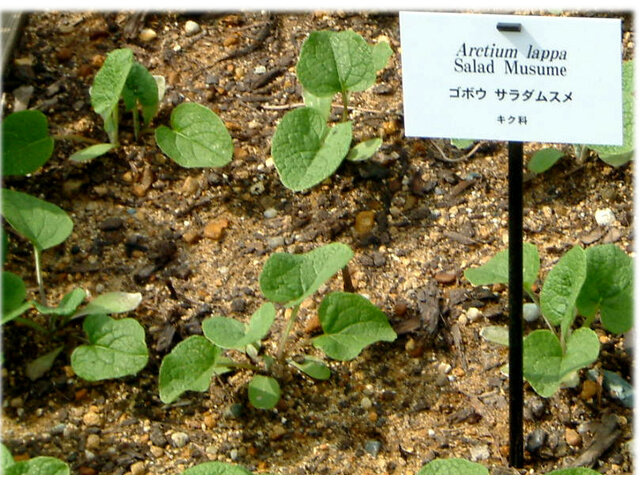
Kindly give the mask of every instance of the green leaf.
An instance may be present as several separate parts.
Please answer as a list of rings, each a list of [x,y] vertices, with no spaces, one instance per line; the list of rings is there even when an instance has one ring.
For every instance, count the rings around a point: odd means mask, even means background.
[[[470,147],[474,144],[475,141],[470,139],[450,139],[450,144],[459,149],[466,149]]]
[[[600,306],[601,323],[610,333],[619,334],[624,333],[631,329],[633,325],[633,311],[634,307],[633,286],[629,285],[627,288],[614,297],[609,297],[605,298]]]
[[[334,173],[348,153],[352,137],[351,122],[340,123],[331,128],[327,126],[323,117],[315,108],[301,107],[285,114],[278,126],[272,140],[272,146],[271,153],[282,183],[288,188],[294,191],[300,191],[313,187]]]
[[[540,309],[545,318],[554,326],[560,325],[563,337],[566,338],[567,332],[575,317],[575,309],[576,301],[586,277],[586,253],[579,245],[566,252],[549,273],[545,281],[540,294]]]
[[[324,121],[328,121],[331,112],[333,96],[319,97],[314,95],[308,91],[303,88],[302,93],[303,98],[305,106],[307,107],[316,109],[321,115]]]
[[[202,326],[205,337],[218,346],[227,349],[234,349],[239,350],[250,344],[261,340],[268,332],[275,318],[276,311],[272,303],[266,303],[259,308],[253,315],[248,325],[233,319],[225,317],[212,317],[204,320]]]
[[[304,88],[319,97],[330,96],[340,92],[362,91],[374,84],[376,78],[372,50],[362,36],[352,31],[333,32],[329,31],[317,31],[311,33],[301,48],[300,56],[297,66],[297,75]]]
[[[250,403],[256,408],[261,409],[272,409],[278,402],[281,395],[281,391],[278,383],[274,378],[261,375],[255,375],[249,383],[248,388],[248,394]]]
[[[113,111],[117,106],[130,71],[134,62],[132,49],[124,48],[111,51],[107,56],[101,68],[96,75],[90,93],[92,108],[104,119],[109,118]]]
[[[544,475],[601,475],[601,473],[592,469],[584,467],[573,467],[571,468],[561,469],[549,472]]]
[[[156,129],[155,136],[157,144],[164,153],[181,166],[188,168],[205,167],[221,167],[231,162],[233,153],[233,144],[232,139],[223,122],[214,112],[202,105],[195,103],[183,103],[172,110],[170,121],[171,129],[165,126],[161,126]]]
[[[480,334],[485,340],[505,346],[509,346],[509,332],[507,327],[501,326],[489,326],[481,328]]]
[[[324,297],[318,311],[319,318],[324,334],[314,338],[312,342],[314,346],[324,351],[326,355],[333,359],[340,360],[350,360],[354,358],[367,346],[378,341],[394,341],[397,336],[395,332],[391,327],[385,314],[365,298],[357,294],[342,292],[333,292]]]
[[[347,160],[356,161],[361,161],[366,160],[372,157],[378,150],[382,144],[382,138],[373,138],[361,142],[351,148],[346,157]]]
[[[329,368],[319,358],[305,355],[303,361],[299,363],[293,360],[289,360],[288,363],[312,378],[319,380],[326,380],[330,378],[331,372]]]
[[[10,114],[2,121],[2,175],[24,175],[34,172],[47,162],[53,153],[54,139],[49,135],[47,118],[42,112],[35,110],[26,110]]]
[[[535,152],[528,164],[528,169],[535,173],[541,173],[552,167],[558,160],[564,156],[564,152],[561,151],[554,148],[545,148]]]
[[[623,111],[623,146],[617,146],[588,145],[588,147],[597,152],[601,160],[615,167],[620,167],[632,159],[634,147],[634,98],[635,94],[634,89],[634,61],[625,61],[622,66]]]
[[[106,153],[112,149],[116,147],[116,145],[111,143],[99,143],[101,144],[92,145],[88,147],[78,151],[72,154],[69,158],[72,161],[79,163],[85,163]]]
[[[489,475],[488,469],[482,465],[465,459],[450,458],[448,459],[437,459],[430,462],[423,466],[418,473],[418,475]]]
[[[384,41],[381,41],[372,46],[371,47],[373,68],[375,72],[379,71],[386,67],[389,59],[393,53],[393,51],[388,42]]]
[[[600,314],[608,320],[613,318],[613,328],[612,333],[623,333],[632,326],[632,306],[625,301],[625,296],[618,297],[628,289],[631,294],[633,275],[633,265],[632,260],[624,251],[614,244],[594,246],[586,249],[586,278],[576,302],[578,308],[581,314],[588,318],[592,319],[599,309],[608,310],[613,309],[616,313],[615,317],[604,311]],[[620,300],[622,300],[622,305],[628,305],[629,309],[621,309]],[[619,319],[614,318],[619,315]]]
[[[136,309],[141,302],[142,296],[140,292],[132,293],[116,291],[114,292],[108,292],[100,295],[90,302],[83,308],[77,311],[72,317],[73,319],[88,315],[97,314],[111,314],[128,312]]]
[[[166,90],[166,80],[164,76],[160,75],[153,75],[154,81],[156,82],[156,86],[158,94],[158,102],[161,102],[164,97]]]
[[[44,456],[40,456],[24,461],[16,462],[3,472],[7,475],[70,475],[70,470],[68,464],[56,458]]]
[[[84,299],[86,295],[84,289],[77,287],[63,297],[58,306],[50,307],[43,305],[36,301],[33,302],[34,305],[38,312],[45,315],[69,316],[73,314]]]
[[[89,345],[78,346],[71,355],[71,365],[77,376],[89,381],[96,381],[126,376],[135,374],[144,368],[148,361],[148,354],[143,327],[134,318],[127,318],[120,320],[113,319],[103,314],[96,314],[87,316],[83,324],[83,328],[88,335]]]
[[[26,288],[23,281],[19,276],[7,271],[2,271],[2,324],[6,323],[22,314],[32,306],[32,302],[25,302],[26,298]]]
[[[158,86],[155,79],[143,65],[135,61],[132,65],[122,91],[122,95],[127,111],[131,111],[136,108],[138,103],[140,104],[145,126],[149,124],[157,112],[159,103]]]
[[[63,346],[61,346],[39,357],[34,360],[27,363],[25,370],[26,376],[32,381],[34,381],[41,377],[52,368],[54,362],[57,357],[63,350]]]
[[[40,251],[53,247],[63,242],[70,234],[73,228],[73,223],[71,219],[62,209],[51,203],[21,192],[14,191],[2,188],[2,213],[4,217],[11,226],[34,245]]]
[[[9,449],[2,443],[0,443],[0,473],[6,473],[7,469],[16,463],[14,460],[12,455]]]
[[[208,389],[213,376],[223,373],[229,370],[218,365],[221,350],[203,336],[194,335],[182,341],[167,355],[162,360],[159,373],[159,391],[161,401],[166,404],[171,403],[186,391],[204,392]]]
[[[598,358],[599,350],[599,341],[597,335],[591,329],[584,327],[574,331],[566,342],[566,353],[563,354],[562,347],[557,337],[550,330],[537,330],[528,335],[523,342],[523,375],[538,394],[544,397],[549,397],[557,391],[564,377],[568,374],[590,365]]]
[[[313,294],[319,287],[347,264],[353,255],[353,251],[346,245],[339,243],[333,243],[315,249],[305,254],[292,254],[281,252],[271,255],[264,266],[259,279],[261,289],[265,297],[274,302],[284,304],[288,307],[301,303],[304,299]]]
[[[206,462],[187,469],[182,472],[183,475],[250,475],[253,473],[241,466],[215,461]]]
[[[485,264],[479,267],[466,269],[464,273],[465,278],[474,286],[498,284],[502,283],[507,284],[509,281],[509,261],[508,248],[497,254]],[[535,282],[540,268],[540,261],[538,252],[536,247],[529,243],[523,243],[523,278],[524,288],[530,290]]]

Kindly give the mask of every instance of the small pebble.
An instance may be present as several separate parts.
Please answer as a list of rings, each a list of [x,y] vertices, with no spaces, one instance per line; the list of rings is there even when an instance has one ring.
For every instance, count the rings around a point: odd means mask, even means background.
[[[533,322],[537,320],[540,316],[540,310],[538,306],[534,303],[525,303],[523,306],[523,319],[527,322]]]
[[[180,448],[184,447],[189,441],[189,437],[186,433],[182,432],[176,432],[171,435],[171,442],[175,447]]]
[[[587,379],[583,382],[581,391],[580,396],[583,400],[588,400],[592,398],[597,394],[600,389],[599,385],[596,382],[589,379]]]
[[[99,414],[95,412],[91,411],[90,411],[83,415],[83,423],[88,426],[101,426],[102,422],[102,420]]]
[[[197,191],[199,187],[199,182],[197,178],[191,176],[187,176],[180,189],[180,193],[185,196],[189,196],[194,195]]]
[[[381,442],[374,440],[369,440],[365,442],[364,449],[365,451],[374,457],[377,457],[380,451],[382,446]]]
[[[259,181],[250,186],[249,190],[252,195],[259,195],[263,193],[265,191],[265,187],[263,181]]]
[[[473,322],[481,320],[482,316],[482,312],[477,308],[475,307],[471,307],[466,311],[466,316],[469,321]]]
[[[233,448],[229,453],[229,455],[230,459],[234,461],[237,460],[238,456],[238,449]]]
[[[153,29],[149,28],[146,28],[141,31],[139,35],[139,39],[144,42],[148,42],[156,38],[157,34]]]
[[[543,429],[539,428],[532,432],[527,436],[525,448],[527,452],[533,453],[540,449],[544,444],[547,438],[547,434]]]
[[[273,250],[279,247],[284,245],[284,237],[280,236],[276,236],[278,237],[269,237],[267,240],[267,244],[269,248]]]
[[[94,460],[96,456],[93,452],[89,450],[85,450],[84,453],[85,459],[90,462]]]
[[[254,73],[258,75],[266,73],[267,70],[265,65],[260,65],[256,67],[255,66]]]
[[[470,449],[470,457],[471,461],[475,461],[475,462],[488,459],[490,455],[489,449],[487,445],[478,445],[480,446],[475,446]]]
[[[163,456],[165,451],[164,450],[163,448],[153,445],[151,445],[150,450],[151,453],[154,457],[159,458]]]
[[[229,221],[224,218],[220,219],[217,219],[210,222],[205,226],[203,233],[205,237],[215,240],[219,240],[222,238],[224,231],[229,225]]]
[[[263,215],[265,219],[269,219],[274,218],[277,214],[277,210],[274,208],[269,208],[264,211]]]
[[[187,36],[195,35],[195,34],[199,33],[201,29],[200,25],[196,22],[191,20],[189,20],[185,23],[184,28],[184,30]]]
[[[92,450],[94,450],[98,448],[100,444],[100,436],[96,434],[90,434],[87,436],[86,443],[86,448]]]
[[[13,111],[16,112],[24,110],[28,108],[30,100],[34,92],[34,87],[30,85],[28,86],[22,86],[17,88],[12,92],[14,96],[14,107]]]
[[[367,410],[372,407],[373,404],[371,400],[367,397],[363,397],[360,403],[361,407],[366,410]]]
[[[568,427],[565,431],[565,439],[568,445],[573,446],[575,447],[580,445],[582,440],[581,441],[581,437],[576,431],[576,430],[569,428]]]
[[[455,273],[449,272],[441,271],[437,273],[436,273],[434,277],[437,282],[444,284],[448,284],[452,283],[456,280],[456,276]]]
[[[120,229],[124,226],[124,220],[119,217],[110,217],[102,221],[98,226],[100,230],[105,231],[114,231]]]
[[[142,475],[146,472],[146,468],[144,463],[143,461],[140,461],[133,463],[130,468],[131,473],[134,475]]]
[[[362,211],[357,213],[355,220],[355,231],[360,235],[365,235],[371,232],[375,224],[375,212],[370,210],[368,211]]]
[[[447,374],[451,371],[452,367],[450,364],[446,363],[442,362],[444,363],[440,363],[437,368],[437,372],[440,374]]]
[[[605,209],[600,209],[595,212],[595,219],[597,224],[605,227],[611,225],[616,220],[615,216],[613,212],[609,207]]]

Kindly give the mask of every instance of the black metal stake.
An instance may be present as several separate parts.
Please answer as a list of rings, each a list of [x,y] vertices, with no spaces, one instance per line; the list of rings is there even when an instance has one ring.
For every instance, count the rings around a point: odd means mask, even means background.
[[[509,240],[509,315],[510,319],[509,334],[509,415],[510,437],[509,462],[512,467],[523,468],[523,366],[523,326],[522,309],[523,287],[523,187],[523,142],[509,141],[508,145],[509,177],[509,212],[508,216]]]

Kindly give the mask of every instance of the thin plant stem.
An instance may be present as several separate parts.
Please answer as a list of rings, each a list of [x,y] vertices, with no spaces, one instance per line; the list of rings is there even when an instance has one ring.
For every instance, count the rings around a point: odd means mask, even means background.
[[[345,122],[349,120],[349,116],[348,97],[348,93],[344,91],[341,92],[343,108],[342,115],[342,122]]]
[[[44,289],[42,274],[40,252],[38,248],[34,245],[34,258],[36,274],[36,277],[38,285],[41,305],[47,305],[46,301],[46,297]]]
[[[276,357],[279,362],[282,358],[284,353],[284,349],[291,330],[296,319],[300,306],[298,303],[291,312],[290,317],[281,337],[279,343]]]
[[[138,140],[139,136],[139,123],[138,110],[136,106],[135,105],[132,111],[133,116],[134,136],[136,141]]]

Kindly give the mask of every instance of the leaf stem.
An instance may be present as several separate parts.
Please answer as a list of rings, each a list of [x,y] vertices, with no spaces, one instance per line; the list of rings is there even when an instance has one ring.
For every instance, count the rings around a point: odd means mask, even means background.
[[[300,307],[300,303],[295,306],[291,312],[290,317],[281,337],[279,342],[276,357],[279,362],[282,358],[284,353],[284,348],[286,344],[289,335],[297,316]]]
[[[343,91],[341,93],[343,109],[342,116],[342,122],[346,122],[349,120],[348,93],[349,92]]]
[[[36,273],[36,277],[39,289],[40,303],[45,306],[47,305],[43,282],[41,264],[40,250],[34,244],[34,260]]]

